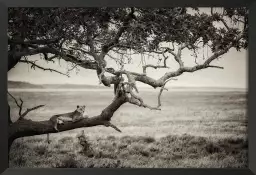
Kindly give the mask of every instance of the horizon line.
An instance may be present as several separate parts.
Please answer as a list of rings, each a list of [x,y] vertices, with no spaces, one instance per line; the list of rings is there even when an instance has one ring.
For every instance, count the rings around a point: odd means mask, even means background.
[[[167,87],[171,88],[171,87],[188,88],[226,88],[243,89],[248,90],[248,87],[240,87],[224,86],[200,86],[190,85],[186,86],[174,85],[169,86],[171,85],[165,87]],[[33,83],[25,81],[18,81],[12,80],[8,80],[8,82],[19,82],[26,83],[34,85],[77,85],[84,86],[82,85],[93,86],[103,86],[99,84],[85,84],[69,83],[47,83],[43,84],[37,83]],[[146,88],[152,88],[152,87],[148,85],[146,86],[139,86],[137,87]],[[103,87],[105,87],[104,85]],[[108,88],[107,86],[106,88]]]

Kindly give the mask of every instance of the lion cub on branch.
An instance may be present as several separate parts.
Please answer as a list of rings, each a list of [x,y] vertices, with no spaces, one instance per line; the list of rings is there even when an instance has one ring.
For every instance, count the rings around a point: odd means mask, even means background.
[[[64,124],[64,121],[70,121],[75,122],[79,121],[84,118],[83,115],[85,111],[85,107],[86,107],[85,105],[81,106],[77,105],[77,109],[75,111],[67,113],[55,115],[50,118],[50,120],[53,124],[55,130],[58,131],[59,131],[57,127],[59,123],[60,124]]]

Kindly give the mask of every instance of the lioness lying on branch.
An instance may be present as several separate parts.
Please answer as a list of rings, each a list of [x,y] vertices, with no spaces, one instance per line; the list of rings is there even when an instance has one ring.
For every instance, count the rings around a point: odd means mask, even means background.
[[[76,122],[82,120],[80,119],[88,118],[84,116],[83,117],[85,110],[86,105],[85,107],[85,105],[81,106],[77,105],[77,107],[75,111],[67,113],[62,114],[58,114],[51,117],[50,120],[52,123],[55,130],[59,132],[58,128],[58,124],[64,124],[65,121],[69,121]],[[49,132],[47,135],[47,142],[50,143],[49,136]]]

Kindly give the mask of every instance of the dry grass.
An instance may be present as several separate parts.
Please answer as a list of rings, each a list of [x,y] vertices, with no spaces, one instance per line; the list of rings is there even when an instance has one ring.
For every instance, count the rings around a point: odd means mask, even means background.
[[[168,135],[168,136],[160,138],[156,140],[149,137],[134,137],[128,136],[117,138],[111,135],[111,139],[107,138],[92,138],[90,144],[93,149],[91,157],[78,151],[80,149],[77,141],[74,137],[70,143],[70,138],[66,139],[65,137],[49,145],[46,145],[41,143],[33,144],[33,138],[28,142],[17,141],[14,143],[10,157],[10,167],[45,167],[68,168],[91,168],[89,167],[113,168],[132,167],[136,168],[149,167],[153,168],[172,167],[190,167],[207,168],[205,167],[226,168],[231,167],[236,168],[247,167],[248,140],[244,138],[231,138],[221,139],[200,137],[188,135],[176,136],[178,135]],[[60,142],[63,145],[60,147]]]
[[[246,94],[242,92],[164,92],[162,103],[164,105],[161,111],[153,111],[137,107],[127,104],[123,105],[115,114],[112,120],[122,130],[121,134],[112,129],[100,126],[84,129],[93,150],[92,155],[82,154],[79,150],[82,148],[78,145],[78,141],[75,137],[81,129],[78,129],[50,135],[52,141],[49,146],[46,142],[46,135],[25,138],[16,140],[13,145],[10,152],[10,167],[59,167],[80,168],[84,167],[127,168],[141,167],[176,168],[192,167],[211,168],[236,168],[247,167],[248,152],[247,129],[246,102]],[[111,92],[89,92],[48,92],[46,96],[44,92],[13,92],[12,94],[16,96],[20,96],[24,99],[26,107],[32,107],[28,104],[38,105],[47,103],[46,107],[29,114],[28,118],[35,120],[44,120],[57,113],[73,110],[77,104],[86,104],[88,107],[88,112],[90,116],[96,115],[100,113],[102,109],[110,103],[113,97]],[[157,93],[149,92],[145,92],[141,94],[150,105],[156,105]],[[12,110],[12,114],[17,114],[17,110]],[[11,107],[14,108],[16,104],[10,103]]]

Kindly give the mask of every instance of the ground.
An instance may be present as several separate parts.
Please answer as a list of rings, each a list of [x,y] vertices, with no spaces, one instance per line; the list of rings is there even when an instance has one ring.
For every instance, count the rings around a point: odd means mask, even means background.
[[[187,90],[181,91],[173,90],[163,91],[162,106],[162,111],[155,111],[138,107],[128,104],[123,105],[113,116],[112,122],[122,130],[122,134],[111,128],[102,126],[87,128],[83,128],[91,148],[92,155],[80,152],[81,148],[78,143],[76,136],[82,129],[77,129],[50,135],[51,142],[48,146],[46,142],[46,135],[35,136],[18,139],[14,142],[10,151],[10,167],[110,167],[127,167],[131,168],[142,167],[169,168],[184,168],[188,167],[199,168],[248,168],[248,162],[247,117],[246,110],[246,93],[241,91],[203,91]],[[16,97],[21,97],[25,103],[25,108],[46,103],[45,107],[31,113],[26,117],[33,120],[44,120],[49,119],[52,115],[64,112],[69,112],[75,109],[77,105],[86,104],[89,116],[93,116],[99,114],[103,108],[107,106],[113,99],[113,95],[112,91],[102,90],[78,91],[48,91],[43,90],[39,91],[10,92]],[[147,103],[153,105],[157,105],[157,91],[145,91],[141,93]],[[17,109],[14,103],[9,99],[12,110],[11,112],[12,116],[17,116]]]

